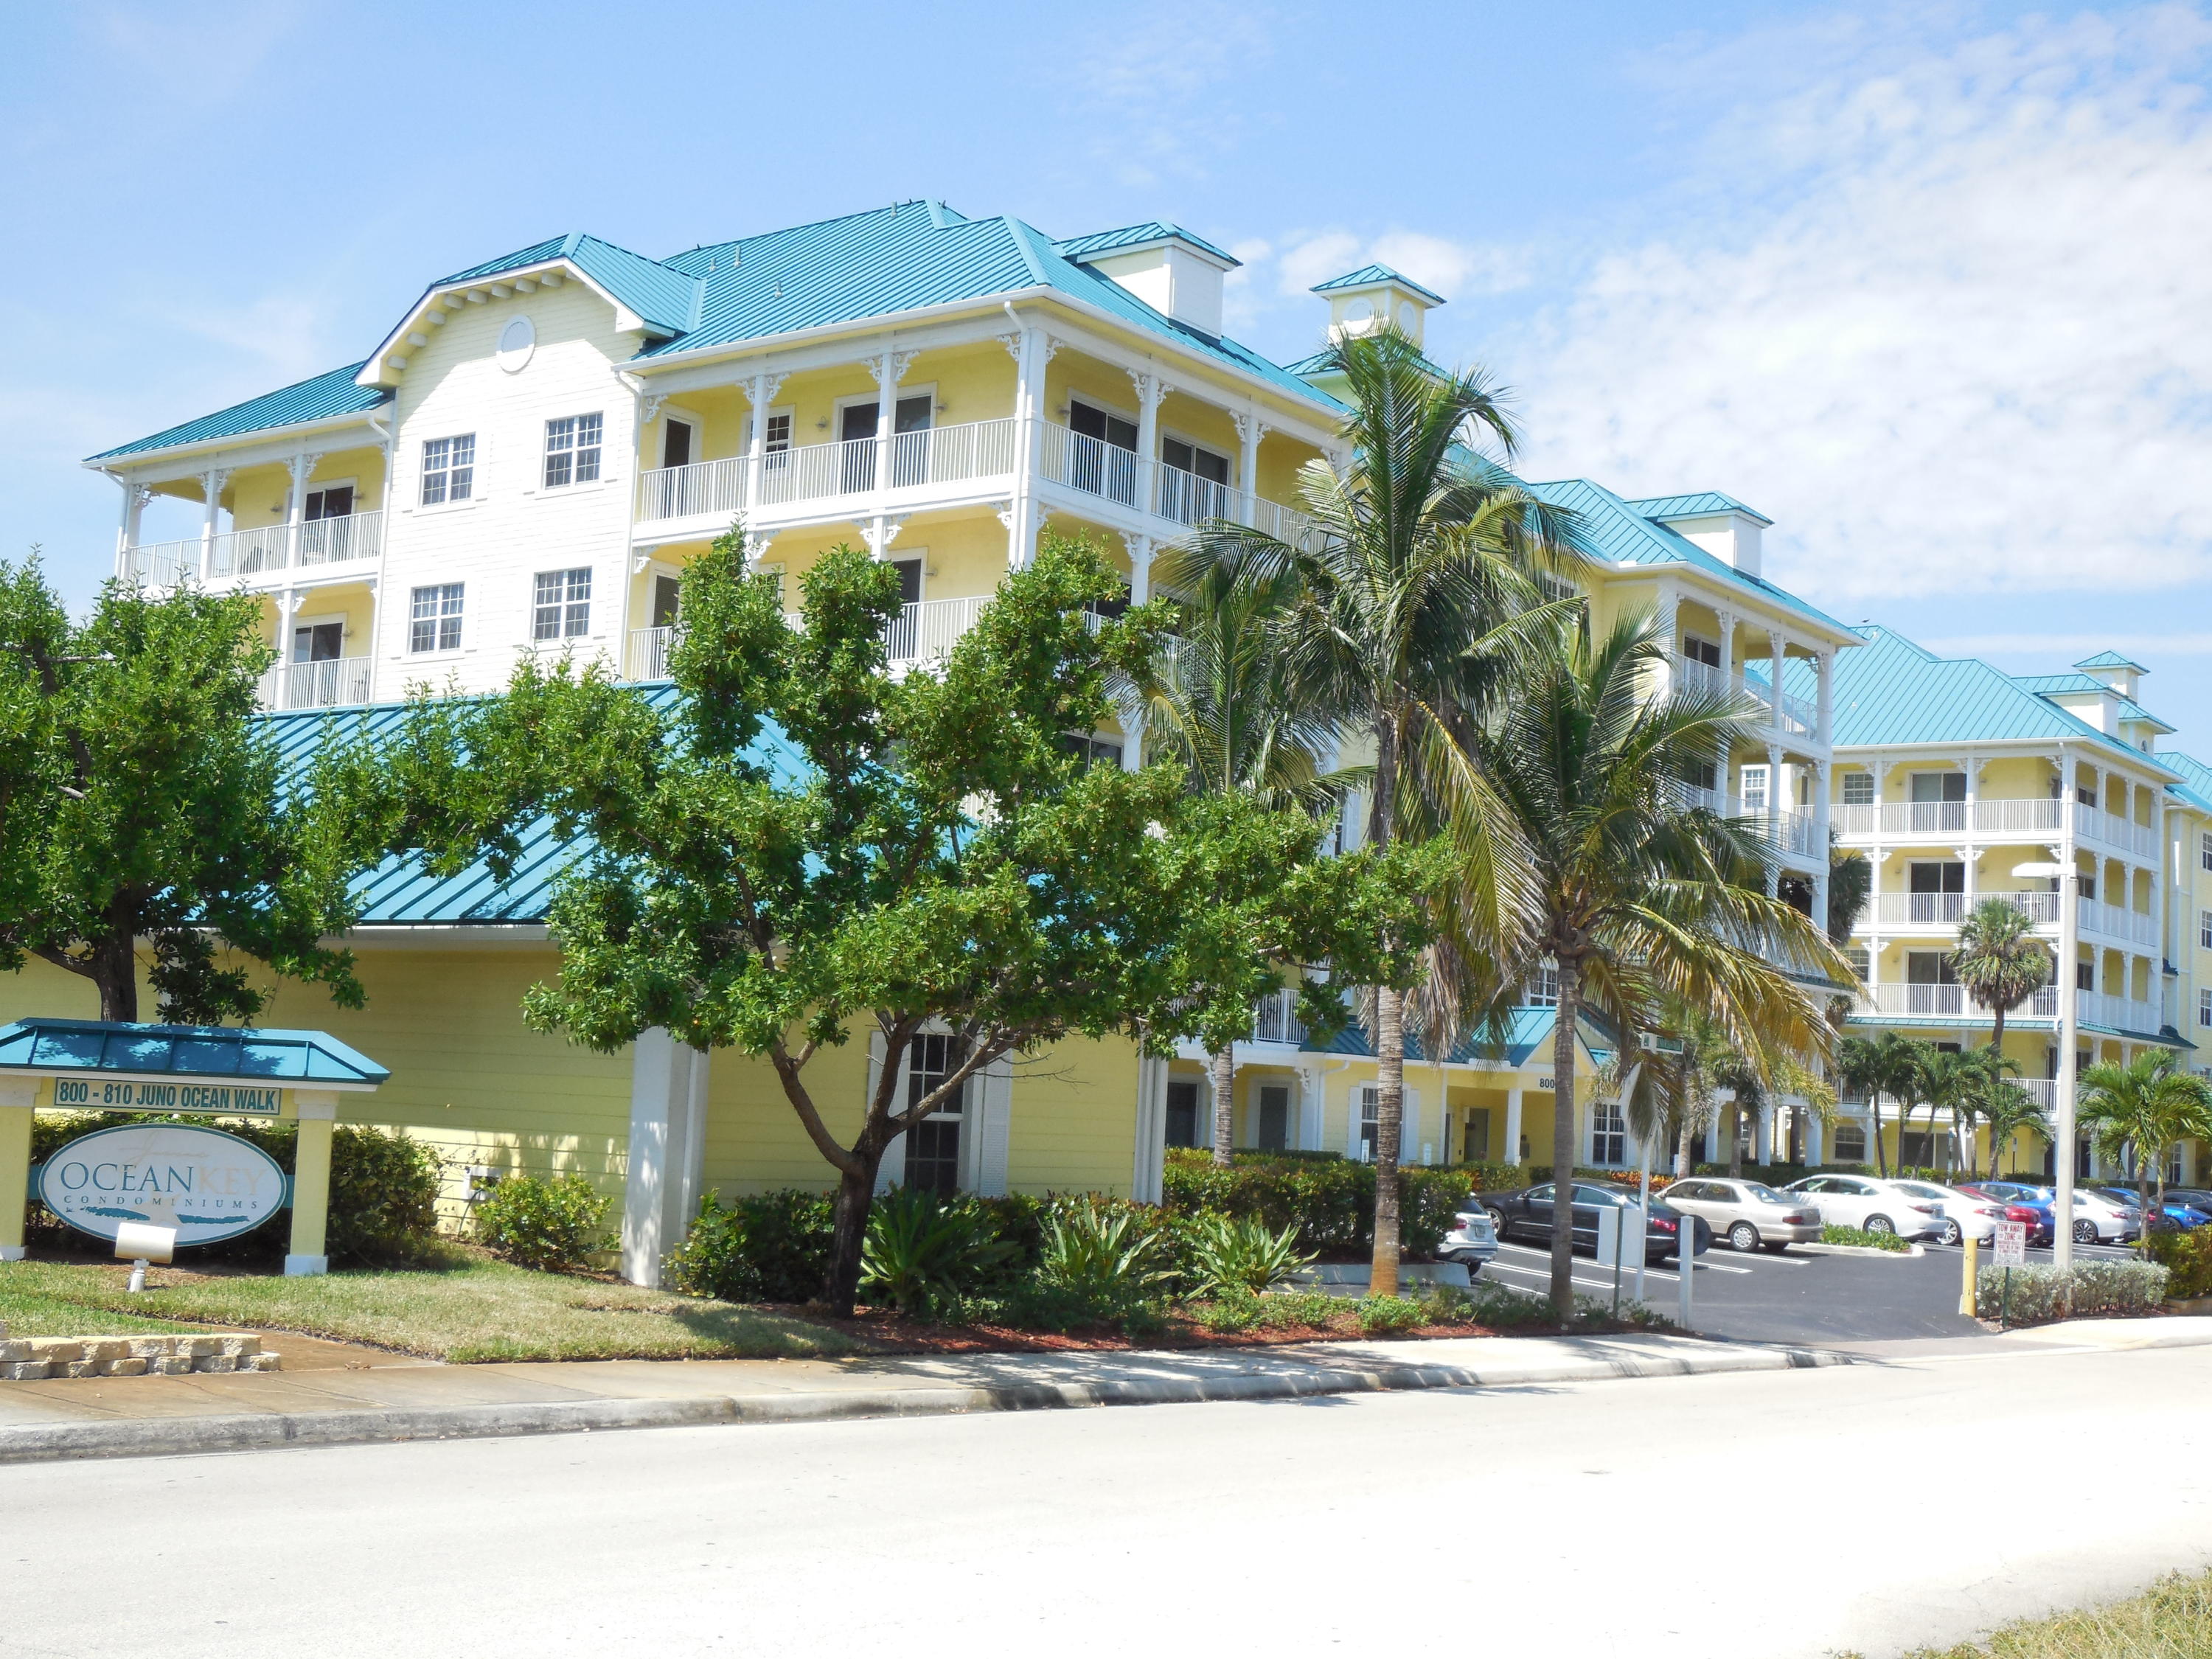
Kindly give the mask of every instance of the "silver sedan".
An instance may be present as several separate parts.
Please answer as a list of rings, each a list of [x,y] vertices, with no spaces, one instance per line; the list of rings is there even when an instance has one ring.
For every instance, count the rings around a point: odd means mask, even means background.
[[[1698,1177],[1677,1181],[1665,1188],[1662,1196],[1668,1204],[1706,1220],[1717,1239],[1724,1239],[1734,1249],[1747,1252],[1760,1248],[1778,1252],[1790,1243],[1817,1243],[1821,1236],[1821,1217],[1816,1206],[1808,1200],[1747,1179]]]

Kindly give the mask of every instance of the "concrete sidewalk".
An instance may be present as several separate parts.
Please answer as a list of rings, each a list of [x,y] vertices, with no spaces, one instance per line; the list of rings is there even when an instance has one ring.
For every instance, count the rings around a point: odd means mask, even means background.
[[[1815,1350],[1644,1334],[1574,1338],[1485,1338],[1179,1351],[914,1356],[829,1360],[563,1362],[459,1365],[403,1362],[361,1369],[22,1382],[0,1387],[0,1462],[169,1455],[393,1440],[503,1436],[691,1425],[758,1423],[1215,1401],[1261,1401],[1406,1389],[1535,1385],[1623,1378],[1779,1370],[1849,1363],[1844,1356]]]

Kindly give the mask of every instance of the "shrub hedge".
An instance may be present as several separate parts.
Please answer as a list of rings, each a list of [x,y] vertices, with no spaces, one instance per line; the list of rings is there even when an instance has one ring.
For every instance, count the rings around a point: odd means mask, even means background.
[[[547,1271],[570,1271],[584,1266],[608,1246],[605,1218],[611,1202],[581,1174],[570,1172],[550,1177],[506,1175],[476,1206],[471,1218],[478,1240],[496,1255],[525,1267]]]
[[[340,1124],[333,1132],[326,1250],[334,1265],[393,1266],[419,1259],[433,1250],[442,1165],[434,1149],[398,1131]],[[295,1170],[297,1129],[295,1121],[216,1119],[202,1115],[109,1112],[61,1113],[41,1111],[33,1116],[32,1158],[34,1165],[44,1162],[70,1141],[94,1130],[147,1122],[173,1122],[229,1133],[265,1152],[289,1176]],[[219,1243],[180,1247],[179,1261],[234,1261],[257,1263],[280,1261],[289,1248],[289,1212],[287,1208],[249,1232]],[[87,1248],[90,1241],[34,1202],[27,1218],[32,1242],[45,1248]]]
[[[1984,1318],[2004,1317],[2008,1323],[2031,1323],[2059,1317],[2061,1287],[2070,1279],[2071,1316],[2142,1314],[2155,1309],[2167,1293],[2168,1269],[2154,1263],[2129,1261],[2078,1261],[2064,1271],[2052,1265],[2010,1268],[2008,1289],[2005,1269],[1985,1266],[1978,1270],[1976,1287],[1978,1315]]]
[[[2180,1299],[2212,1296],[2212,1225],[2189,1230],[2154,1230],[2149,1236],[2146,1247],[2150,1259],[2166,1268],[2170,1275],[2166,1294],[2171,1298]]]

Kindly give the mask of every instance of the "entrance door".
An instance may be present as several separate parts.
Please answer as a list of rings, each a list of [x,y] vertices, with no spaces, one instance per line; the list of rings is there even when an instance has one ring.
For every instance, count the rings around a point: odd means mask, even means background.
[[[1489,1144],[1491,1112],[1488,1108],[1471,1109],[1466,1121],[1463,1154],[1464,1162],[1472,1163],[1486,1162],[1490,1157]]]
[[[690,422],[670,416],[664,423],[662,465],[665,469],[690,465],[696,454],[695,429]]]
[[[653,585],[651,626],[655,629],[672,628],[677,619],[681,584],[677,577],[656,574]]]
[[[1263,1085],[1259,1091],[1258,1131],[1257,1146],[1263,1151],[1287,1150],[1290,1093],[1286,1085]]]
[[[1172,1080],[1168,1084],[1164,1140],[1169,1147],[1196,1147],[1201,1144],[1199,1135],[1200,1085],[1195,1080]]]
[[[872,491],[875,483],[878,405],[872,402],[848,405],[841,411],[839,437],[842,448],[840,462],[841,491],[848,494]]]
[[[1099,494],[1125,504],[1133,504],[1136,499],[1138,429],[1134,422],[1073,399],[1069,410],[1069,427],[1077,436],[1072,440],[1067,482],[1076,488]]]
[[[354,513],[355,488],[351,485],[341,485],[308,491],[303,505],[303,520],[309,521],[349,516]]]
[[[1915,861],[1909,866],[1910,921],[1917,924],[1957,922],[1961,914],[1965,868],[1961,861]]]

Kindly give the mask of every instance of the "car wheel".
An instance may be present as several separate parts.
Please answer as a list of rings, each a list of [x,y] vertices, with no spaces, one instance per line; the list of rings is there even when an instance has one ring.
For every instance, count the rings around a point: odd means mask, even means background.
[[[1786,1243],[1779,1242],[1766,1242],[1762,1244],[1762,1248],[1770,1254],[1782,1254],[1787,1249]]]
[[[1885,1215],[1877,1214],[1868,1217],[1863,1230],[1872,1234],[1886,1236],[1894,1235],[1896,1229],[1891,1218]]]
[[[1494,1231],[1502,1238],[1505,1236],[1507,1218],[1502,1209],[1485,1206],[1485,1212],[1491,1221]]]
[[[2098,1242],[2098,1231],[2094,1221],[2084,1219],[2076,1222],[2074,1228],[2074,1240],[2079,1243],[2094,1243]]]
[[[1963,1231],[1960,1224],[1954,1219],[1947,1219],[1939,1240],[1942,1244],[1954,1247],[1962,1244],[1964,1237]]]
[[[1730,1247],[1740,1252],[1749,1252],[1758,1248],[1760,1241],[1756,1227],[1747,1221],[1738,1221],[1729,1229],[1728,1238]]]

